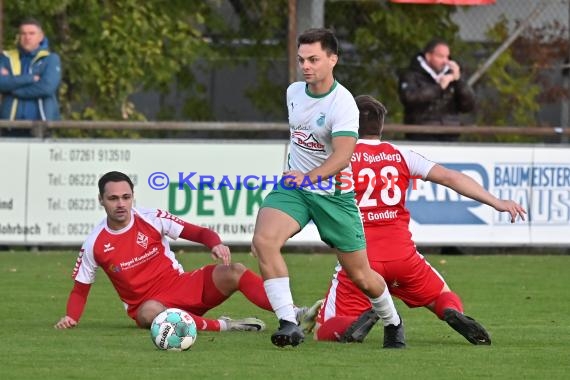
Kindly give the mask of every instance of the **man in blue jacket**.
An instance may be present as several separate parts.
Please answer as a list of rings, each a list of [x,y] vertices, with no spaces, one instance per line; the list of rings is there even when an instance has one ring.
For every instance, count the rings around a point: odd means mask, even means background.
[[[8,120],[60,120],[59,106],[57,98],[58,89],[61,79],[61,61],[58,55],[48,50],[48,41],[44,34],[40,23],[34,19],[26,19],[20,23],[17,49],[4,51],[0,57],[0,92],[2,96],[2,102],[0,110],[0,118]],[[30,131],[21,129],[5,129],[2,134],[12,136],[30,136]]]

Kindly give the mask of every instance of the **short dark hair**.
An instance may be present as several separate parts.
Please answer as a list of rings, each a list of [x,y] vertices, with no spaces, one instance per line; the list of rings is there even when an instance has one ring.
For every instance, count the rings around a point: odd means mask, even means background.
[[[302,44],[310,44],[320,42],[322,49],[326,51],[329,55],[332,54],[339,55],[339,44],[337,39],[332,30],[324,28],[312,28],[305,31],[298,37],[297,46],[298,47]]]
[[[437,46],[442,45],[449,47],[449,44],[443,39],[439,38],[435,38],[431,40],[424,46],[424,47],[422,51],[423,54],[429,53],[433,52],[433,51]]]
[[[30,17],[23,19],[19,24],[19,28],[24,25],[34,25],[38,27],[39,29],[43,31],[43,29],[40,22],[36,19],[31,17]]]
[[[381,136],[385,117],[387,113],[386,107],[380,102],[370,95],[358,95],[355,99],[358,108],[360,112],[359,121],[359,136],[374,135]]]
[[[98,183],[98,187],[100,195],[103,196],[105,189],[106,184],[109,182],[120,182],[124,181],[128,183],[132,191],[134,192],[134,186],[132,181],[129,176],[121,172],[116,171],[112,171],[105,174],[99,179]]]

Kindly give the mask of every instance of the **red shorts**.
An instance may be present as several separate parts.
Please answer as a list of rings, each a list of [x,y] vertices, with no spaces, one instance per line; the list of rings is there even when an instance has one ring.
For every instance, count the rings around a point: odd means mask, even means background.
[[[445,284],[445,282],[441,276],[425,259],[420,253],[416,252],[404,259],[386,262],[370,262],[372,269],[382,275],[388,285],[390,293],[403,301],[410,307],[419,307],[426,306],[436,300]],[[349,278],[341,266],[337,264],[334,276],[326,296],[325,302],[318,315],[317,322],[321,325],[327,320],[335,316],[358,316],[371,308],[370,301]]]
[[[178,277],[172,285],[168,286],[168,290],[162,293],[156,294],[149,298],[159,302],[168,308],[179,308],[199,316],[201,316],[211,309],[219,305],[226,297],[220,294],[214,284],[212,274],[216,265],[207,265],[193,271],[184,273]],[[131,318],[136,320],[138,309],[141,305],[134,307],[129,307],[127,313]]]

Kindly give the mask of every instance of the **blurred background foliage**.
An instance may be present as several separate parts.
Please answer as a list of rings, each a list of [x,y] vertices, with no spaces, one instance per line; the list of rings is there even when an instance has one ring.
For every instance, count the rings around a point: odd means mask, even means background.
[[[32,16],[42,22],[52,49],[62,56],[63,81],[60,91],[63,118],[70,120],[146,120],[144,110],[138,109],[130,98],[134,94],[147,91],[158,94],[158,120],[217,120],[208,99],[209,84],[198,81],[196,72],[224,67],[237,67],[254,64],[256,78],[241,96],[246,96],[266,120],[285,122],[284,92],[287,85],[287,0],[151,0],[143,2],[136,0],[13,0],[4,2],[3,47],[13,48],[18,23],[22,18]],[[507,21],[503,18],[488,30],[485,42],[468,42],[461,39],[452,17],[455,6],[416,6],[377,1],[325,1],[325,26],[334,29],[341,42],[341,59],[336,71],[336,78],[355,94],[368,93],[381,99],[389,108],[389,123],[402,122],[402,108],[397,97],[397,72],[408,65],[411,58],[432,37],[441,37],[449,41],[454,59],[460,62],[467,77],[508,37]],[[478,96],[478,110],[469,123],[481,125],[499,125],[535,126],[541,124],[537,117],[541,102],[559,102],[568,98],[567,89],[558,81],[552,81],[547,72],[568,60],[568,29],[559,24],[554,23],[529,29],[507,49],[475,85]],[[74,137],[87,134],[111,137],[138,137],[141,133],[114,131],[87,132],[78,130],[63,132]],[[179,99],[180,109],[175,109],[164,100],[174,92]],[[154,137],[161,136],[161,132],[144,132]]]

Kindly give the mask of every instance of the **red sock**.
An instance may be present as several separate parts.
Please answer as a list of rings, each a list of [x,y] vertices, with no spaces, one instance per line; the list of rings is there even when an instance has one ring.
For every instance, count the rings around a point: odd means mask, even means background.
[[[247,269],[240,278],[238,286],[239,291],[251,302],[261,308],[269,311],[273,311],[265,291],[262,278],[253,272],[251,270]]]
[[[463,313],[463,308],[462,301],[456,293],[451,291],[445,292],[440,294],[435,303],[435,312],[439,319],[443,319],[443,311],[446,309],[453,309]]]
[[[329,319],[320,326],[317,331],[317,340],[332,341],[338,341],[341,336],[343,335],[346,330],[358,317],[356,316],[351,317],[347,316],[338,316]]]
[[[198,316],[191,313],[190,313],[194,320],[199,331],[214,331],[219,332],[220,330],[220,324],[218,320],[209,319]]]

